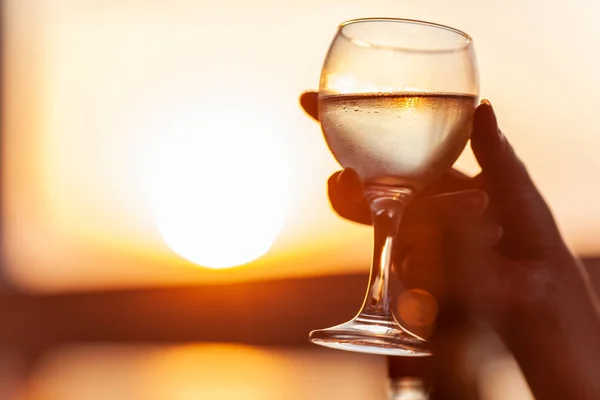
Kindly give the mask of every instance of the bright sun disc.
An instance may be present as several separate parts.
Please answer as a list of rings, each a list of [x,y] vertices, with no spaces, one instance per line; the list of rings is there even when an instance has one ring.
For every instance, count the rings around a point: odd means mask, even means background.
[[[151,157],[147,185],[157,224],[164,241],[172,250],[195,264],[210,268],[227,268],[247,263],[265,254],[276,239],[284,223],[287,211],[288,181],[286,161],[269,113],[257,114],[246,108],[247,102],[220,104],[213,99],[210,105],[202,104],[178,110],[170,115],[160,129]]]

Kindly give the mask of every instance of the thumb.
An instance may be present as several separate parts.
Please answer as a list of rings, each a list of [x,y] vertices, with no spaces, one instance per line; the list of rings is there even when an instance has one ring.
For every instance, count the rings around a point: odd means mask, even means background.
[[[505,254],[515,258],[538,258],[562,246],[562,239],[549,207],[534,184],[524,165],[498,127],[495,114],[490,103],[484,100],[475,113],[471,145],[474,153],[482,169],[482,176],[486,190],[489,194],[496,221],[505,229],[501,247]]]
[[[481,104],[475,112],[472,135],[471,144],[474,153],[487,181],[503,187],[514,187],[533,186],[532,181],[524,165],[518,157],[514,150],[498,127],[497,120],[493,109],[489,101],[483,100]]]

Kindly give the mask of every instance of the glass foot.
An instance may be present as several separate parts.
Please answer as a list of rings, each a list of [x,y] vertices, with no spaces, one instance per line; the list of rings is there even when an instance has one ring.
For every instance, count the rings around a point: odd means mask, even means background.
[[[427,342],[403,330],[397,321],[377,318],[367,318],[359,316],[349,322],[326,329],[312,331],[309,336],[310,341],[315,344],[336,349],[357,352],[394,356],[428,356],[432,354]]]

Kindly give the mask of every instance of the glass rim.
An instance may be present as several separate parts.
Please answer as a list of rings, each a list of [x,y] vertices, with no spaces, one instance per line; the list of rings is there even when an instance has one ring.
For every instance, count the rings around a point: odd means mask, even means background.
[[[350,26],[355,24],[377,22],[402,23],[416,25],[420,25],[447,31],[462,36],[465,40],[464,45],[459,48],[463,49],[472,44],[473,40],[470,35],[463,31],[453,27],[441,24],[427,21],[413,19],[384,17],[369,17],[367,18],[358,18],[345,21],[339,24],[338,29],[341,36],[351,41],[358,39],[347,36],[343,31],[345,27]],[[430,50],[425,52],[436,52],[440,51],[443,52],[457,50],[457,48],[450,50],[451,49]]]

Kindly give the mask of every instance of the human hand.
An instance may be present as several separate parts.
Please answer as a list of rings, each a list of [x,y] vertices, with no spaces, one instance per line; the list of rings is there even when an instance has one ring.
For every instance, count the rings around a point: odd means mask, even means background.
[[[407,210],[406,219],[413,222],[399,232],[402,237],[417,237],[423,226],[440,225],[447,229],[449,220],[446,215],[454,213],[455,217],[450,223],[451,229],[461,234],[450,236],[451,246],[442,243],[448,236],[438,235],[436,240],[427,242],[426,247],[432,254],[435,247],[449,250],[438,261],[451,264],[444,278],[446,300],[467,306],[482,316],[494,321],[497,329],[517,358],[535,394],[541,398],[562,393],[573,398],[573,393],[581,393],[582,398],[589,398],[588,393],[597,393],[593,378],[581,371],[594,370],[598,358],[588,354],[600,354],[600,341],[595,337],[600,325],[598,302],[588,282],[586,273],[565,245],[551,211],[524,166],[498,127],[494,112],[489,102],[484,101],[476,110],[471,140],[471,147],[483,172],[472,179],[453,171],[425,189]],[[369,208],[363,196],[360,181],[350,170],[334,173],[327,183],[331,206],[342,217],[359,223],[370,224]],[[302,95],[300,100],[305,112],[318,121],[317,93],[309,92]],[[460,223],[469,209],[471,215],[478,215],[485,210],[486,224],[480,224],[476,230],[460,228],[474,224]],[[458,201],[464,194],[446,194],[465,190],[474,199],[471,203]],[[430,213],[431,206],[447,212]],[[484,242],[472,239],[486,237],[490,238]],[[549,385],[549,376],[556,380]],[[427,222],[423,214],[429,215]]]
[[[569,258],[570,254],[563,242],[553,217],[543,198],[533,183],[524,166],[498,128],[492,106],[484,101],[476,110],[472,135],[472,148],[483,172],[474,178],[469,178],[453,169],[440,180],[425,188],[407,211],[406,219],[400,237],[409,239],[414,236],[417,230],[428,231],[427,226],[439,221],[440,214],[436,213],[434,218],[424,221],[425,214],[431,216],[431,208],[444,209],[446,216],[454,214],[456,222],[467,210],[474,214],[482,213],[490,199],[486,214],[496,225],[486,224],[487,232],[476,232],[488,237],[488,245],[500,240],[495,248],[488,247],[486,257],[491,258],[486,265],[490,267],[476,271],[463,271],[469,276],[460,276],[454,280],[463,281],[459,293],[477,288],[478,293],[469,293],[481,297],[494,298],[498,303],[519,305],[523,302],[535,301],[546,288],[549,278],[543,261]],[[371,218],[369,207],[363,195],[359,178],[352,170],[345,170],[333,174],[328,181],[328,192],[332,207],[342,217],[359,223],[370,224]],[[314,119],[318,121],[317,92],[306,92],[301,97],[302,108]]]

